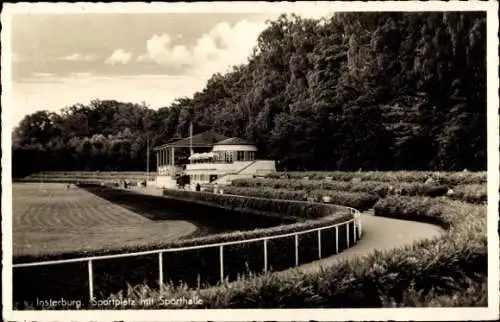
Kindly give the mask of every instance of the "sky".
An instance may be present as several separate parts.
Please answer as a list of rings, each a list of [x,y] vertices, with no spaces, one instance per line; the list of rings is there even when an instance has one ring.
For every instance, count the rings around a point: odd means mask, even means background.
[[[257,43],[258,34],[266,28],[266,20],[277,18],[281,12],[263,12],[243,13],[140,13],[30,14],[13,14],[11,22],[12,90],[12,120],[16,126],[24,116],[39,110],[59,111],[63,108],[78,103],[87,104],[93,99],[113,99],[126,102],[143,103],[155,109],[169,105],[176,97],[189,96],[202,89],[213,73],[227,71],[230,66],[245,63],[252,49]],[[326,14],[322,11],[304,13],[292,11],[302,16],[318,18]]]

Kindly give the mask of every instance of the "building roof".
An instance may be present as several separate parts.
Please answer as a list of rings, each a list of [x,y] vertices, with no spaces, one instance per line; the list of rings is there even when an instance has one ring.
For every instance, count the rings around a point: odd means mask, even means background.
[[[192,136],[192,147],[212,147],[215,143],[229,139],[225,136],[211,131],[207,131]],[[188,148],[191,146],[191,142],[190,137],[187,137],[176,141],[153,148],[156,150],[171,146]]]
[[[233,138],[229,138],[218,142],[215,144],[213,145],[253,145],[255,144],[251,142],[240,138],[234,137]]]

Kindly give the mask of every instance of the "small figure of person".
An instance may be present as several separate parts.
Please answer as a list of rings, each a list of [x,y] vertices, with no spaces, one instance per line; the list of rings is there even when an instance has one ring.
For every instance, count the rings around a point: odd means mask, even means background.
[[[199,183],[197,183],[196,186],[195,190],[198,192],[201,190],[201,187]]]

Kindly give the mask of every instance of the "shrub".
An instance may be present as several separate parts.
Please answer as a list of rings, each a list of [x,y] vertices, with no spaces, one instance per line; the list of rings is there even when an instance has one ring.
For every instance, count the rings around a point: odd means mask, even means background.
[[[202,300],[201,308],[344,308],[419,305],[452,305],[465,304],[479,306],[486,306],[485,282],[487,274],[486,207],[443,199],[415,198],[391,198],[379,201],[377,214],[397,218],[405,217],[417,221],[431,218],[449,229],[443,237],[430,240],[425,240],[406,247],[385,252],[375,252],[368,256],[338,263],[319,272],[308,273],[290,272],[267,274],[254,277],[246,277],[236,282],[208,289],[176,289],[168,288],[162,291],[146,291],[142,296],[146,298],[167,298],[184,296],[188,297],[197,296]],[[462,293],[475,298],[459,298]]]
[[[413,220],[438,224],[440,224],[446,228],[448,228],[449,222],[445,222],[441,221],[442,205],[440,201],[433,198],[415,198],[402,196],[398,197],[390,196],[377,202],[374,207],[374,214],[377,216],[382,216],[408,220]]]
[[[269,187],[275,189],[304,190],[331,190],[357,192],[373,193],[380,197],[384,197],[391,194],[427,196],[441,196],[447,193],[448,187],[446,186],[421,183],[392,183],[372,181],[353,182],[335,181],[307,180],[268,179],[240,179],[232,181],[232,185],[239,187]]]
[[[453,188],[453,193],[450,197],[454,199],[465,201],[471,203],[483,203],[487,202],[488,197],[487,184],[468,184],[466,185],[460,185]]]
[[[280,179],[288,176],[292,179],[301,179],[307,176],[311,179],[323,180],[329,177],[334,181],[350,181],[355,178],[364,181],[374,181],[391,182],[395,183],[400,182],[416,182],[425,183],[427,179],[432,178],[441,184],[446,185],[473,184],[479,184],[487,182],[487,172],[439,172],[417,171],[398,171],[380,172],[376,171],[358,172],[326,171],[324,172],[278,172],[267,175],[268,178]]]
[[[304,196],[312,197],[316,200],[321,200],[322,196],[329,196],[331,199],[330,203],[334,204],[346,206],[361,210],[369,209],[377,202],[378,198],[377,196],[367,193],[360,192],[356,193],[343,191],[323,190],[311,190],[313,191],[299,190],[275,189],[266,187],[260,188],[256,188],[234,187],[230,186],[224,188],[224,193],[236,195],[260,197],[266,197],[274,199],[297,200],[304,200]]]
[[[249,211],[256,211],[260,213],[292,219],[300,220],[318,218],[326,216],[329,214],[342,209],[342,207],[331,205],[315,203],[311,203],[300,201],[272,199],[255,197],[217,194],[206,192],[196,192],[181,190],[176,190],[164,189],[164,195],[189,204],[194,203],[219,206],[234,210]]]

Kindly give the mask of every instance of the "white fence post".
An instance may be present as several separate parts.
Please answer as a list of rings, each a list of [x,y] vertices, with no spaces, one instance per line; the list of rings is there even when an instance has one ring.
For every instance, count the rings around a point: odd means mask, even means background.
[[[163,259],[162,252],[160,252],[158,253],[159,257],[158,256],[159,264],[159,282],[160,290],[162,289],[163,285]]]
[[[349,234],[349,223],[346,223],[346,235],[347,247],[345,248],[349,248],[350,247]]]
[[[335,226],[335,237],[336,249],[335,247],[336,251],[336,254],[340,253],[339,252],[339,241],[338,226]]]
[[[264,239],[264,272],[267,272],[268,265],[267,250],[267,239]]]
[[[223,251],[223,245],[220,245],[219,249],[220,251],[220,280],[222,284],[224,280],[224,269],[223,262],[224,264]]]
[[[362,233],[362,222],[360,217],[358,217],[358,223],[359,231],[358,236],[361,237]]]
[[[321,249],[321,229],[318,229],[318,256],[320,260],[322,258]]]
[[[353,241],[355,244],[357,239],[356,228],[357,230],[356,223],[356,218],[354,218],[353,223]]]
[[[298,266],[299,264],[299,250],[298,252],[299,241],[298,234],[296,234],[295,237],[295,266]]]
[[[90,302],[91,304],[94,298],[93,283],[93,273],[92,260],[89,260],[88,263],[88,270],[89,286],[89,290]]]

